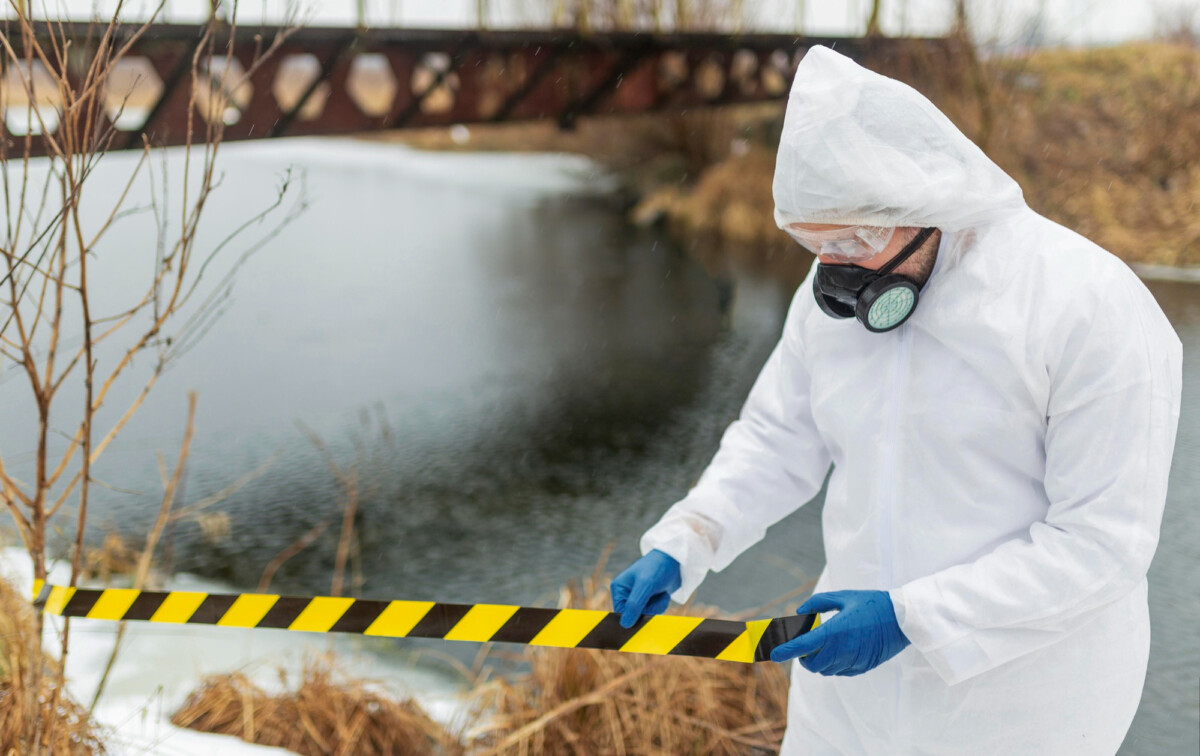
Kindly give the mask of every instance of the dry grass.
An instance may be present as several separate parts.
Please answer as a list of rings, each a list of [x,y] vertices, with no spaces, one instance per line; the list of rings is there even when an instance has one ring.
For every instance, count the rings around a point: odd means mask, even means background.
[[[1032,207],[1082,233],[1128,261],[1173,265],[1200,266],[1200,66],[1200,48],[1181,44],[1141,43],[1103,49],[1042,51],[1025,60],[1001,61],[997,67],[1004,127],[997,132],[993,153],[998,162],[1021,182]]]
[[[525,671],[512,679],[479,677],[469,695],[469,722],[478,722],[466,736],[447,731],[411,701],[395,702],[370,690],[360,682],[338,679],[332,672],[333,659],[307,664],[295,689],[272,697],[238,673],[210,677],[171,719],[174,724],[206,732],[230,734],[252,743],[284,747],[302,754],[634,754],[742,754],[778,752],[785,726],[788,683],[785,667],[772,664],[737,664],[703,659],[611,653],[588,650],[528,648],[518,655],[509,650],[492,650],[486,658],[494,663],[520,662]],[[608,609],[607,582],[598,573],[578,587],[564,588],[558,605],[565,607]],[[712,616],[713,610],[685,606],[687,614]]]
[[[276,695],[269,694],[238,673],[216,675],[206,679],[200,689],[193,693],[171,719],[175,725],[205,732],[232,735],[250,743],[281,747],[303,755],[350,754],[369,756],[399,754],[457,754],[463,749],[458,741],[411,701],[398,702],[369,689],[364,683],[338,679],[328,658],[307,662],[295,689]]]
[[[794,286],[803,280],[811,263],[811,256],[798,248],[776,228],[773,218],[772,180],[775,158],[774,151],[760,145],[748,145],[744,154],[726,158],[700,174],[699,179],[691,185],[669,184],[653,190],[642,199],[631,213],[634,222],[642,226],[665,221],[675,237],[687,240],[690,253],[715,277],[726,276],[732,269],[770,277]]]
[[[1088,237],[1126,261],[1184,266],[1200,264],[1200,48],[1180,44],[1140,43],[1102,49],[1041,51],[1027,58],[998,60],[982,67],[983,85],[975,84],[970,71],[936,71],[924,61],[893,61],[878,69],[916,84],[1023,186],[1030,207]],[[666,186],[646,196],[635,211],[634,219],[645,222],[662,215],[685,237],[735,249],[749,246],[767,250],[763,265],[782,241],[771,216],[772,151],[764,148],[724,159],[687,186]]]
[[[11,756],[37,751],[72,756],[88,756],[104,752],[98,730],[90,720],[86,710],[62,692],[55,696],[54,686],[58,679],[56,663],[41,650],[34,611],[27,597],[0,578],[0,755]],[[35,736],[38,747],[29,741],[26,731],[27,723],[32,720],[47,723],[54,722]],[[36,658],[41,664],[40,689],[35,704],[30,667]],[[40,707],[40,716],[32,716],[35,707]]]
[[[593,651],[528,648],[523,655],[530,671],[514,681],[497,680],[476,689],[476,702],[488,719],[486,731],[477,733],[469,752],[483,754],[741,754],[778,752],[786,722],[787,677],[783,667],[772,664],[737,664],[695,658],[650,656]],[[565,589],[560,606],[608,610],[609,600],[605,583],[593,577],[579,589]],[[687,614],[712,614],[706,610],[689,607]]]
[[[85,545],[80,579],[85,581],[98,582],[104,585],[110,584],[113,577],[120,576],[132,576],[137,570],[138,563],[141,557],[141,552],[128,544],[119,533],[107,533],[99,546],[91,547]]]

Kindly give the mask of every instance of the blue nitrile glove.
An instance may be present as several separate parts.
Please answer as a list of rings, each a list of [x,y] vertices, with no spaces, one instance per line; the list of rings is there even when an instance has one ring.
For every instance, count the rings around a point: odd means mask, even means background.
[[[670,603],[669,595],[680,587],[682,582],[680,565],[674,558],[659,550],[655,549],[643,556],[612,580],[610,588],[614,612],[621,613],[620,625],[626,628],[632,627],[643,614],[662,614]]]
[[[782,662],[799,656],[801,665],[810,671],[825,675],[855,676],[869,671],[897,654],[910,644],[899,627],[892,602],[887,592],[876,590],[844,590],[813,595],[797,609],[797,614],[838,610],[837,614],[813,630],[774,648],[771,653],[771,661]]]

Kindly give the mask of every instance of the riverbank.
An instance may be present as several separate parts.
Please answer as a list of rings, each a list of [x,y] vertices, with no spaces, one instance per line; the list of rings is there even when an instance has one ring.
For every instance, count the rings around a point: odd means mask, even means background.
[[[1083,50],[1048,50],[980,62],[977,69],[939,70],[927,61],[899,61],[881,70],[918,86],[1024,188],[1027,203],[1035,210],[1078,231],[1131,264],[1181,268],[1200,267],[1200,99],[1200,48],[1180,43],[1144,42]],[[631,219],[642,224],[664,222],[710,269],[727,265],[767,270],[790,282],[804,264],[793,255],[780,255],[790,244],[774,226],[771,193],[775,149],[784,108],[780,102],[686,114],[584,119],[575,131],[563,132],[546,123],[394,133],[372,138],[401,141],[425,149],[513,150],[582,152],[621,176],[631,198]]]

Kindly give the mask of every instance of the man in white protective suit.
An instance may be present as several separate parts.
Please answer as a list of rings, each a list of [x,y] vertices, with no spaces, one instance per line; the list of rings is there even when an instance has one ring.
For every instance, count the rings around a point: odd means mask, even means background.
[[[613,604],[627,626],[690,596],[709,570],[722,570],[777,522],[817,495],[832,463],[822,517],[827,562],[813,595],[797,612],[823,612],[820,627],[773,649],[772,660],[793,660],[785,754],[1113,754],[1123,741],[1141,697],[1150,643],[1146,574],[1157,544],[1180,407],[1182,346],[1154,299],[1125,264],[1096,245],[1026,207],[1019,187],[914,89],[860,67],[834,51],[814,46],[801,62],[790,93],[774,179],[775,219],[818,258],[791,305],[781,338],[701,480],[640,539],[643,557],[612,581]]]

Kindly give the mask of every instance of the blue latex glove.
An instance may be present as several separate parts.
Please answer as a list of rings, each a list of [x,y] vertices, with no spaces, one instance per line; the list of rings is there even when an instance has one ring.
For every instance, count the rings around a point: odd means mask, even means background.
[[[892,602],[888,593],[876,590],[846,590],[813,595],[797,609],[797,614],[838,610],[837,614],[813,630],[774,648],[771,653],[772,661],[781,662],[800,656],[800,664],[810,671],[825,675],[855,676],[871,670],[897,654],[911,643],[899,628]]]
[[[643,614],[662,614],[670,603],[669,595],[681,586],[681,571],[679,563],[673,558],[660,550],[655,549],[646,554],[613,579],[610,588],[614,612],[621,613],[620,625],[626,628],[632,627]]]

